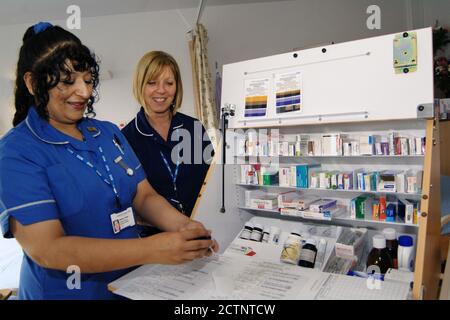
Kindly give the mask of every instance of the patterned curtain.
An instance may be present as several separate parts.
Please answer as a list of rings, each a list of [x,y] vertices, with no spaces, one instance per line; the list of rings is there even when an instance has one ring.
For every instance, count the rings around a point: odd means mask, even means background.
[[[207,36],[207,32],[205,28],[202,24],[197,24],[193,34],[192,40],[189,44],[193,74],[193,83],[196,106],[196,114],[198,118],[202,123],[208,132],[210,138],[214,146],[216,146],[218,142],[218,118],[213,90],[212,89],[212,80],[209,67],[208,60],[207,44],[208,40]]]

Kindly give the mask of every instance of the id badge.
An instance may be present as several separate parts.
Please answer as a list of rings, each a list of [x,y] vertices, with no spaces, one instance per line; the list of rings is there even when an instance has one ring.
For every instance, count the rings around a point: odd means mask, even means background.
[[[114,213],[110,215],[112,226],[112,227],[114,234],[117,234],[126,228],[131,227],[135,225],[135,221],[132,209],[131,207],[130,207],[123,211],[118,213]]]

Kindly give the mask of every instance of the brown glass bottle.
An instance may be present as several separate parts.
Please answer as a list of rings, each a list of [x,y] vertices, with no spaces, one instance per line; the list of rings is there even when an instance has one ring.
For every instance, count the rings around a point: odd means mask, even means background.
[[[381,235],[375,235],[373,238],[373,248],[369,254],[367,261],[367,268],[373,266],[377,266],[380,270],[380,274],[385,274],[389,268],[393,268],[394,266],[393,262],[386,248],[386,239]]]
[[[395,229],[391,228],[387,228],[383,230],[383,234],[386,239],[386,248],[393,261],[393,268],[398,269],[398,241],[396,237],[396,233]]]

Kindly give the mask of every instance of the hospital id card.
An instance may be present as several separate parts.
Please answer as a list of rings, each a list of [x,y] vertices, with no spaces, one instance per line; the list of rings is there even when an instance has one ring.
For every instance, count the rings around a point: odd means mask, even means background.
[[[118,233],[122,230],[128,227],[131,227],[135,225],[135,221],[132,209],[131,207],[130,207],[125,210],[121,212],[111,214],[111,218],[112,226],[114,234]]]

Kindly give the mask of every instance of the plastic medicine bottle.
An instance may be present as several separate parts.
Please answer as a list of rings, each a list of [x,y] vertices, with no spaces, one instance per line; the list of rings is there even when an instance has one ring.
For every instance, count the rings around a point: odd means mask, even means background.
[[[284,244],[284,245],[280,258],[281,261],[287,263],[297,265],[300,257],[301,245],[301,236],[295,233],[291,233],[286,240]]]
[[[391,258],[386,247],[386,240],[383,235],[375,235],[373,238],[373,247],[368,256],[367,261],[367,268],[373,266],[377,266],[380,270],[380,274],[385,274],[389,268],[393,268],[393,263]]]
[[[281,231],[281,229],[280,228],[275,226],[271,226],[270,229],[268,243],[273,244],[278,244],[279,238]]]
[[[398,258],[398,265],[399,269],[407,270],[409,271],[413,271],[414,263],[414,254],[413,237],[404,235],[399,237]]]

